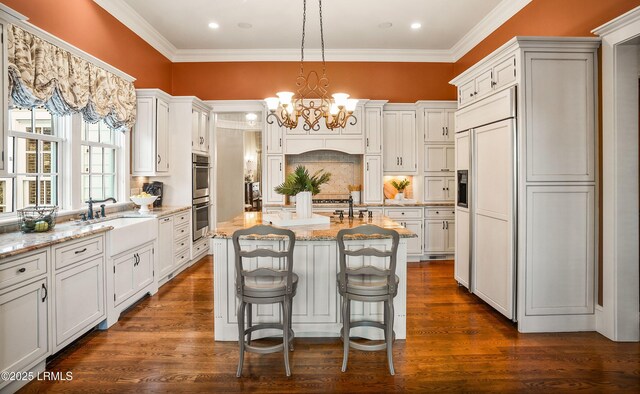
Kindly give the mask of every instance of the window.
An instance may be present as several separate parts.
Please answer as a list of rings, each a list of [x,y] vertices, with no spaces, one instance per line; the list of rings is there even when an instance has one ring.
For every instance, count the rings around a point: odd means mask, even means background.
[[[102,199],[110,197],[117,197],[116,164],[118,159],[120,134],[109,129],[104,122],[100,122],[93,124],[82,121],[82,127],[81,164],[82,168],[81,183],[81,195],[83,202],[90,198],[97,199]]]
[[[0,212],[9,212],[32,205],[57,205],[59,200],[58,192],[60,179],[59,168],[59,150],[61,141],[56,125],[58,120],[43,108],[29,109],[9,108],[9,134],[7,152],[9,177],[0,178]]]

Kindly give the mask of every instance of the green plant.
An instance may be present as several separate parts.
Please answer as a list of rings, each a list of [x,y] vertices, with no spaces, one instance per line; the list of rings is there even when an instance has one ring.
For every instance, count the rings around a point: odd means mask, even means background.
[[[316,172],[312,175],[309,175],[309,171],[302,165],[296,167],[295,171],[287,175],[284,182],[273,189],[276,193],[289,196],[293,196],[301,192],[309,191],[314,195],[320,193],[320,186],[328,182],[332,175],[322,169]]]
[[[407,179],[405,179],[398,182],[395,180],[393,180],[390,182],[393,187],[400,193],[403,193],[407,186],[408,187],[410,185],[410,181]]]

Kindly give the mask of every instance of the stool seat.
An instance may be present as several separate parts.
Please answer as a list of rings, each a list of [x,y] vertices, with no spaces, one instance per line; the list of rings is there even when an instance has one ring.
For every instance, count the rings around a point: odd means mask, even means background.
[[[258,298],[262,297],[266,298],[281,297],[287,294],[286,286],[287,284],[287,277],[262,276],[257,277],[245,277],[244,282],[244,296]],[[295,295],[299,279],[297,274],[292,273],[292,280],[293,292]]]
[[[370,275],[350,275],[346,285],[346,292],[354,295],[369,296],[380,296],[389,295],[394,296],[396,295],[399,282],[399,277],[395,274],[395,292],[391,293],[389,291],[389,284],[386,277],[382,277]],[[345,288],[344,284],[340,279],[339,273],[337,276],[339,292],[342,296],[344,293],[341,289]]]

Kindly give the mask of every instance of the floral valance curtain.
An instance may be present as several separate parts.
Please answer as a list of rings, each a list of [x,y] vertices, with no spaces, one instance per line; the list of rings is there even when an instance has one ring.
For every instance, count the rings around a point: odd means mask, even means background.
[[[8,25],[8,54],[9,94],[17,106],[25,108],[43,106],[55,115],[67,115],[80,112],[86,121],[93,123],[103,120],[111,129],[125,131],[134,125],[136,114],[136,96],[133,84],[101,68],[14,25]]]

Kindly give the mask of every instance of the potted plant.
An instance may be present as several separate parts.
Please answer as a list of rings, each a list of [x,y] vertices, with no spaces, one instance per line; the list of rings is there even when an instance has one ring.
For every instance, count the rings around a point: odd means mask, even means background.
[[[322,169],[310,175],[308,170],[301,165],[296,167],[295,171],[287,175],[284,182],[273,189],[277,193],[291,197],[296,196],[296,212],[299,218],[306,218],[311,217],[311,196],[320,193],[320,186],[328,182],[332,175]]]
[[[393,180],[390,182],[393,187],[397,190],[397,193],[395,197],[396,200],[403,200],[404,198],[404,192],[406,188],[410,185],[410,181],[408,179],[404,179],[400,181]]]

